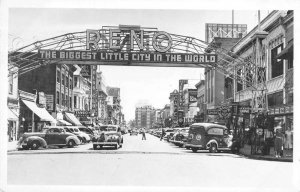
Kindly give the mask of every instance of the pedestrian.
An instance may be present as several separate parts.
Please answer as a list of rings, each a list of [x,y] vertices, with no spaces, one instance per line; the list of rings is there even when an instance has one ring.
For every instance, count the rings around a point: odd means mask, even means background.
[[[142,129],[142,140],[146,140],[145,129]]]
[[[165,135],[165,131],[162,127],[162,131],[160,141],[162,140]]]
[[[275,139],[274,144],[275,156],[276,158],[284,156],[283,155],[283,144],[284,136],[282,132],[282,128],[278,126],[279,127],[275,127]]]

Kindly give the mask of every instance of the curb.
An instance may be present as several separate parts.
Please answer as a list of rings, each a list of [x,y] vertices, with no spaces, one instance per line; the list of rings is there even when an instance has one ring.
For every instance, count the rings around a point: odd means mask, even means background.
[[[244,156],[250,159],[263,160],[271,161],[286,162],[293,162],[293,158],[289,159],[285,158],[277,158],[269,157],[254,155],[243,154],[241,153],[240,155]]]
[[[59,151],[61,152],[55,151],[57,152],[52,151],[42,152],[44,151],[32,152],[20,152],[14,153],[12,152],[16,151],[18,150],[15,150],[11,151],[7,151],[12,153],[7,154],[10,155],[27,155],[44,154],[79,154],[77,153],[84,154],[166,154],[177,155],[181,155],[184,153],[170,152],[150,152],[132,151],[102,151],[98,150],[82,151]]]

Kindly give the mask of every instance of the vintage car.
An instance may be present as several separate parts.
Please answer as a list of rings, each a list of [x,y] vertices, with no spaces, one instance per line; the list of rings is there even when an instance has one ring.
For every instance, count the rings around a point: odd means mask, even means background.
[[[45,148],[51,145],[60,147],[60,148],[65,146],[70,147],[70,148],[75,146],[76,145],[80,144],[79,140],[74,134],[66,132],[63,128],[55,127],[47,127],[42,130],[42,132],[24,133],[20,138],[18,142],[18,149],[29,149],[36,150],[41,147]]]
[[[136,135],[137,136],[138,135],[138,131],[135,129],[133,129],[132,131],[131,129],[130,136],[132,135]]]
[[[185,127],[187,128],[183,128],[179,130],[175,135],[174,133],[173,142],[174,144],[180,147],[183,147],[184,146],[186,142],[188,137],[189,127]]]
[[[163,138],[165,140],[169,142],[169,140],[173,135],[175,132],[176,131],[172,128],[168,128],[166,129],[165,130],[165,134]]]
[[[84,126],[80,126],[78,127],[79,131],[86,133],[88,136],[89,134],[90,140],[94,139],[92,138],[95,137],[96,133],[95,135],[95,132],[94,132],[90,129]]]
[[[232,139],[232,135],[228,133],[228,130],[226,126],[216,124],[212,123],[195,123],[190,127],[188,135],[187,142],[185,145],[186,148],[190,148],[193,152],[197,152],[197,150],[207,150],[207,149],[212,153],[214,153],[220,151],[231,151],[232,149],[233,144]]]
[[[72,133],[78,137],[81,142],[82,143],[86,143],[91,141],[91,139],[89,135],[79,130],[77,126],[64,126],[64,129],[68,132]]]
[[[93,149],[101,149],[105,146],[111,146],[115,148],[116,149],[121,148],[123,144],[123,136],[122,136],[120,127],[116,125],[103,125],[105,126],[100,126],[100,130],[101,132],[99,137],[93,139]]]

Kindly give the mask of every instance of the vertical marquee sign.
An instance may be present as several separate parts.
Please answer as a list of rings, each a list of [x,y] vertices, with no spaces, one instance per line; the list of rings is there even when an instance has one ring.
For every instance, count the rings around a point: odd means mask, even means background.
[[[96,83],[97,83],[96,78],[97,80],[97,65],[92,65],[92,69],[91,67],[92,73],[91,71],[92,75],[92,111],[94,112],[94,116],[97,117],[98,115],[98,93]]]
[[[179,93],[178,95],[179,99],[179,103],[178,107],[180,111],[183,110],[183,104],[184,100],[183,89],[184,85],[188,83],[188,80],[184,79],[186,80],[179,80]],[[181,115],[178,115],[178,122],[180,123],[184,122],[183,121],[184,116],[183,111]]]

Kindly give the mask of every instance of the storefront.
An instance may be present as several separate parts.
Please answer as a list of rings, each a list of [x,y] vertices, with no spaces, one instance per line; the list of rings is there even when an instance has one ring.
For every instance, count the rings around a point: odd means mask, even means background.
[[[42,130],[46,125],[55,125],[57,121],[49,114],[45,107],[46,103],[44,98],[41,98],[43,94],[39,95],[39,97],[37,97],[37,95],[29,93],[23,91],[19,91],[20,105],[20,114],[19,118],[21,121],[20,126],[19,133],[22,134],[26,132],[38,132]]]
[[[14,141],[18,139],[17,131],[18,123],[19,122],[18,119],[18,110],[19,109],[15,108],[8,107],[7,112],[8,128],[7,133],[8,137],[8,141]]]

